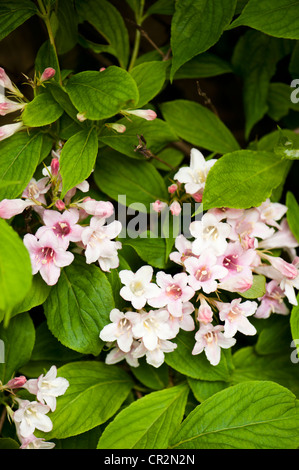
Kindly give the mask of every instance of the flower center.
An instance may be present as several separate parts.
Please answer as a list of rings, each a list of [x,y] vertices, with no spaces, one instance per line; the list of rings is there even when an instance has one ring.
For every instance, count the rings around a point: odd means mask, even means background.
[[[210,331],[211,332],[206,333],[204,336],[204,337],[208,344],[210,344],[215,341],[217,344],[217,335],[215,333]]]
[[[242,314],[242,310],[237,306],[234,306],[230,311],[228,314],[228,317],[230,321],[234,321],[236,320],[238,316]]]
[[[144,291],[144,287],[141,281],[134,281],[130,284],[130,288],[134,295],[138,297],[144,295],[145,289]]]
[[[227,268],[227,269],[231,271],[235,271],[239,272],[242,271],[242,266],[238,265],[238,260],[239,256],[237,255],[227,255],[223,260],[223,266]]]
[[[68,235],[69,235],[70,231],[71,231],[70,226],[67,222],[58,222],[53,226],[53,230],[55,230],[55,233],[57,237],[63,238]]]
[[[211,275],[210,271],[205,267],[207,266],[204,266],[202,267],[196,271],[195,276],[196,280],[200,281],[201,282],[205,282],[209,280],[211,276]]]
[[[215,240],[218,239],[219,235],[219,234],[218,230],[216,226],[208,226],[203,229],[203,238],[206,239],[211,239]]]
[[[167,286],[166,291],[167,296],[174,298],[175,300],[181,297],[182,293],[182,289],[177,285],[176,284],[172,284],[172,285]]]
[[[55,259],[55,251],[50,247],[46,247],[42,248],[37,256],[39,262],[40,260],[42,264],[47,264],[53,262]]]
[[[29,198],[34,198],[39,195],[39,189],[37,185],[33,183],[31,183],[28,187],[28,194]]]

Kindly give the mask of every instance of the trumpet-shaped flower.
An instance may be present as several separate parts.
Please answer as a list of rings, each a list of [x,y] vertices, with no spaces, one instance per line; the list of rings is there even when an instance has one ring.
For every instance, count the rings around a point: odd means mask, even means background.
[[[50,407],[35,401],[30,402],[29,400],[25,400],[17,399],[19,405],[19,409],[14,412],[13,417],[14,422],[18,424],[18,430],[20,434],[23,438],[27,438],[33,434],[36,428],[44,432],[48,432],[52,430],[53,425],[51,420],[46,414],[50,411]]]
[[[246,317],[253,315],[256,311],[258,306],[257,302],[251,301],[246,301],[242,303],[240,298],[236,298],[231,303],[217,302],[217,306],[219,310],[219,316],[221,320],[225,322],[224,325],[224,336],[228,338],[232,338],[236,333],[238,331],[246,335],[252,335],[256,334],[256,329],[249,321]]]
[[[195,337],[196,342],[192,352],[193,355],[197,355],[204,351],[207,358],[211,365],[216,366],[220,362],[221,356],[221,348],[227,349],[233,346],[236,342],[235,338],[226,338],[223,333],[224,327],[221,325],[214,326],[210,323],[206,324],[201,324],[199,330],[196,332]]]
[[[52,210],[44,210],[42,217],[45,225],[41,227],[37,230],[36,235],[38,238],[47,231],[52,231],[55,235],[63,248],[66,249],[68,248],[70,242],[77,242],[81,241],[81,235],[84,228],[77,223],[79,219],[79,211],[75,209],[69,209],[62,213]]]
[[[123,270],[119,272],[119,276],[121,281],[125,286],[120,289],[120,294],[125,300],[130,301],[134,308],[138,310],[142,309],[145,305],[148,300],[159,295],[160,290],[156,284],[152,283],[153,272],[153,268],[147,265],[140,268],[134,273],[129,270]]]
[[[217,263],[217,259],[213,252],[207,251],[201,255],[197,258],[191,257],[185,260],[185,266],[186,270],[190,275],[188,281],[189,285],[196,291],[202,289],[206,294],[213,292],[217,289],[218,285],[217,280],[223,279],[228,274],[228,270],[223,266]]]
[[[190,233],[195,239],[192,245],[192,250],[195,255],[199,255],[203,253],[208,249],[212,251],[218,256],[222,255],[225,251],[227,247],[227,240],[226,240],[229,236],[231,231],[231,227],[228,223],[219,222],[213,214],[205,213],[200,221],[195,221],[190,224]]]

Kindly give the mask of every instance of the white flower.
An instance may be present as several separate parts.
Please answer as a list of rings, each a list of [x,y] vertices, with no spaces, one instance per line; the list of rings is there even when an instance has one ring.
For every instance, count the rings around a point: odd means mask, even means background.
[[[107,258],[109,259],[115,257],[116,248],[115,244],[112,240],[120,233],[122,226],[119,221],[115,221],[105,226],[105,219],[96,217],[92,217],[90,221],[90,226],[83,229],[82,234],[82,241],[86,248],[85,251],[86,261],[88,265],[102,258]]]
[[[39,402],[43,404],[46,403],[53,412],[56,408],[56,398],[64,394],[66,390],[69,386],[68,380],[62,377],[57,377],[57,370],[56,366],[52,366],[46,375],[42,374],[36,379],[31,379],[27,381],[23,388],[25,388],[31,393],[35,394]]]
[[[13,419],[15,422],[19,424],[19,431],[20,435],[24,438],[28,437],[32,435],[35,429],[38,429],[44,432],[48,432],[52,430],[53,425],[51,420],[46,414],[50,411],[50,407],[46,405],[40,403],[36,401],[32,401],[17,399],[19,403],[19,409],[14,412]]]
[[[192,245],[192,250],[195,255],[199,255],[205,252],[208,247],[218,256],[222,255],[225,251],[227,247],[227,243],[226,238],[228,238],[230,234],[231,230],[231,226],[227,223],[219,222],[213,214],[205,213],[200,221],[195,221],[191,223],[189,228],[191,234],[195,239]]]
[[[190,154],[190,166],[180,168],[178,172],[174,175],[174,179],[180,182],[185,184],[185,189],[188,194],[194,194],[203,189],[205,186],[206,179],[209,171],[216,161],[217,160],[213,159],[206,161],[203,155],[198,149],[192,148]]]
[[[129,270],[123,270],[119,272],[119,276],[121,281],[124,285],[120,291],[120,295],[126,300],[131,302],[134,308],[138,310],[143,308],[148,300],[159,295],[160,290],[157,285],[151,282],[153,274],[153,268],[147,265],[143,266],[134,273]]]
[[[122,313],[119,309],[115,308],[110,313],[110,319],[112,323],[105,326],[100,333],[100,337],[103,341],[108,342],[112,342],[116,341],[119,348],[124,352],[129,352],[133,343],[132,324],[131,320],[134,319],[134,313],[132,312]]]
[[[206,324],[201,323],[200,327],[195,336],[196,343],[192,351],[192,355],[200,354],[203,350],[205,353],[207,358],[211,364],[215,366],[219,363],[221,355],[221,348],[227,349],[234,345],[236,341],[235,338],[225,338],[222,332],[224,328],[223,325],[214,326],[210,323]]]
[[[172,352],[177,346],[176,344],[171,342],[172,341],[158,339],[156,348],[152,350],[147,349],[142,341],[139,346],[135,350],[133,354],[134,358],[139,358],[145,356],[146,358],[146,362],[156,368],[160,367],[164,361],[164,353]]]
[[[165,340],[173,338],[174,336],[169,324],[168,325],[169,314],[167,310],[162,310],[151,311],[138,314],[137,322],[134,325],[132,330],[133,334],[136,339],[142,339],[143,343],[147,350],[152,351],[157,348],[159,340]]]
[[[217,302],[217,306],[219,310],[219,316],[221,320],[225,322],[224,327],[224,335],[227,339],[233,337],[236,333],[238,331],[246,335],[252,335],[256,334],[256,330],[254,326],[248,321],[247,317],[252,315],[256,312],[258,305],[256,302],[248,301],[241,303],[241,298],[237,298],[239,299],[235,299],[230,303]]]

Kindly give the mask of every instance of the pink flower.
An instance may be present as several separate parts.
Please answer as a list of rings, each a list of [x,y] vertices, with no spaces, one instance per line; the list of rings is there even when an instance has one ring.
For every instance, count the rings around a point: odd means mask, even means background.
[[[161,200],[157,200],[153,203],[152,204],[153,210],[158,213],[160,213],[163,209],[167,207],[167,204],[164,202],[159,201]]]
[[[298,247],[298,243],[290,229],[286,218],[284,218],[279,226],[279,229],[273,234],[269,237],[263,240],[258,242],[258,247],[262,249],[266,249],[285,248],[294,248]]]
[[[16,91],[16,89],[12,83],[10,79],[3,68],[1,66],[0,69],[0,86],[9,90],[13,93],[17,92]]]
[[[236,209],[223,207],[221,208],[214,208],[209,210],[208,212],[216,217],[218,221],[220,221],[224,219],[238,219],[243,215],[244,211],[243,209]]]
[[[83,202],[79,203],[77,203],[77,207],[84,210],[87,214],[95,216],[101,219],[102,218],[108,218],[112,215],[114,214],[114,208],[113,204],[109,201],[97,201],[93,199],[89,198],[85,198]]]
[[[22,128],[23,124],[22,122],[16,122],[18,123],[8,124],[4,125],[0,127],[0,141],[4,140],[4,139],[8,138],[17,132]]]
[[[64,249],[68,248],[70,242],[77,242],[81,241],[81,236],[83,229],[83,227],[77,224],[79,217],[79,212],[75,209],[69,209],[62,213],[52,210],[45,210],[43,213],[43,221],[45,225],[39,228],[36,233],[37,238],[47,231],[52,231],[56,236],[59,242]]]
[[[129,114],[130,115],[134,115],[149,121],[156,119],[157,115],[153,110],[149,109],[144,110],[146,109],[127,110],[128,109],[120,111],[125,115]]]
[[[215,254],[208,250],[197,258],[191,257],[185,260],[185,266],[186,270],[190,275],[188,281],[189,285],[196,291],[202,289],[205,293],[209,293],[213,292],[217,289],[218,285],[216,279],[218,280],[223,278],[227,275],[228,271],[224,266],[217,264],[217,259]]]
[[[194,312],[195,308],[194,305],[190,302],[186,302],[182,304],[182,314],[180,317],[176,316],[173,316],[170,312],[169,315],[168,323],[173,333],[173,337],[175,337],[178,333],[180,329],[184,330],[185,331],[192,331],[195,329],[195,325],[193,317],[190,315]]]
[[[241,240],[245,237],[248,236],[252,238],[257,238],[264,239],[269,237],[273,235],[274,229],[268,226],[265,222],[261,221],[259,212],[256,208],[244,210],[243,215],[239,218],[227,218],[227,222],[229,223],[232,228],[229,238],[233,240]]]
[[[181,213],[181,206],[178,201],[174,201],[169,207],[172,215],[177,216]]]
[[[211,365],[216,366],[220,362],[221,354],[221,348],[227,349],[233,346],[236,342],[235,338],[226,338],[222,332],[224,328],[223,325],[214,326],[210,323],[208,324],[201,324],[199,329],[195,335],[196,343],[192,351],[192,355],[200,354],[203,350],[207,358]]]
[[[132,326],[133,326],[132,320],[134,320],[135,316],[133,312],[129,312],[123,313],[118,309],[114,308],[110,313],[110,320],[111,322],[102,329],[99,336],[103,341],[108,342],[112,342],[116,341],[119,348],[124,352],[130,352],[133,342]]]
[[[283,301],[285,295],[283,291],[279,286],[277,281],[273,280],[266,284],[266,292],[264,297],[257,299],[261,301],[260,306],[256,309],[255,317],[260,318],[268,318],[273,313],[281,314],[285,315],[289,313],[289,310]]]
[[[38,429],[44,432],[48,432],[52,430],[53,426],[51,419],[46,415],[51,409],[46,405],[41,404],[36,401],[32,401],[17,399],[19,403],[19,409],[14,412],[13,419],[16,424],[17,424],[19,433],[22,438],[27,438],[32,435],[35,429]]]
[[[22,194],[22,198],[26,198],[31,200],[40,202],[45,205],[46,201],[44,195],[48,192],[51,186],[49,177],[44,177],[37,181],[35,178],[32,178],[25,189]]]
[[[228,338],[232,338],[236,333],[238,331],[246,335],[252,335],[256,334],[256,330],[254,326],[248,321],[247,317],[253,315],[256,311],[258,305],[256,302],[248,301],[241,303],[242,298],[237,298],[239,299],[235,299],[230,303],[217,302],[217,306],[219,310],[219,316],[221,320],[225,322],[224,327],[224,336]]]
[[[123,227],[119,221],[115,221],[110,224],[105,225],[105,218],[92,217],[90,220],[90,226],[83,229],[82,234],[82,241],[86,248],[85,249],[86,262],[89,264],[97,261],[101,257],[106,258],[110,258],[114,257],[116,248],[115,243],[111,240],[117,237]]]
[[[34,202],[29,200],[15,199],[5,199],[0,202],[0,217],[4,219],[10,219],[10,218],[23,212],[27,207],[35,205],[34,204]]]
[[[207,324],[212,322],[213,318],[213,312],[210,306],[207,301],[203,298],[201,298],[200,301],[200,306],[198,309],[197,318],[200,323],[202,323]]]
[[[2,97],[0,100],[0,116],[5,116],[10,113],[12,113],[16,111],[18,111],[24,108],[25,104],[26,103],[21,103],[23,104],[4,98],[6,97]]]
[[[24,243],[29,252],[32,266],[32,273],[35,274],[39,271],[44,281],[49,285],[53,285],[57,283],[60,273],[61,268],[67,266],[72,263],[74,256],[71,252],[65,251],[61,246],[57,238],[52,231],[48,231],[41,235],[39,241],[33,234],[26,234],[24,237]]]
[[[185,261],[188,257],[195,257],[195,256],[192,251],[192,242],[186,239],[184,235],[180,234],[182,235],[177,236],[175,242],[175,248],[178,250],[173,252],[169,255],[170,260],[180,265],[183,265]]]
[[[160,288],[160,292],[158,296],[148,300],[149,305],[158,308],[163,307],[167,307],[170,313],[174,316],[180,317],[182,314],[182,308],[183,304],[191,299],[194,295],[194,290],[188,285],[188,277],[186,273],[179,273],[172,276],[161,271],[156,274],[156,283]]]
[[[41,80],[42,82],[50,79],[54,77],[56,73],[55,69],[51,67],[47,67],[43,72],[40,78],[40,82]]]
[[[135,309],[139,310],[144,307],[147,301],[152,298],[157,296],[160,291],[159,287],[155,284],[151,282],[153,274],[153,268],[150,266],[143,266],[134,273],[129,270],[122,270],[118,273],[121,281],[124,286],[120,289],[120,294],[125,300],[130,301]]]
[[[275,227],[279,229],[280,228],[277,222],[277,220],[279,220],[284,216],[287,211],[287,206],[284,205],[279,203],[274,203],[269,200],[271,199],[268,199],[264,202],[263,202],[261,206],[257,207],[257,209],[260,214],[260,220],[268,225],[274,226]]]

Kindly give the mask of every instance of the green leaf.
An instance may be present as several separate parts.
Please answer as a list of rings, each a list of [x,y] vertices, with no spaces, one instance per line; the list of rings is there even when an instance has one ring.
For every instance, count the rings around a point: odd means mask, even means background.
[[[129,245],[133,248],[142,260],[154,267],[162,269],[165,268],[166,260],[166,248],[165,239],[159,237],[151,238],[151,233],[147,232],[145,238],[143,235],[136,238],[132,238],[122,239],[123,246]]]
[[[129,56],[129,38],[127,29],[123,18],[117,9],[109,2],[105,0],[76,0],[76,5],[81,21],[87,21],[101,34],[113,49],[121,67],[126,68]]]
[[[9,1],[2,0],[0,4],[0,41],[31,17],[38,11],[34,3],[28,0],[14,0],[13,2]]]
[[[32,269],[29,254],[17,233],[9,226],[5,220],[0,219],[0,231],[1,235],[0,254],[0,290],[1,294],[0,299],[0,320],[2,320],[4,311],[6,315],[6,320],[8,320],[12,310],[16,305],[24,299],[30,289],[32,280]]]
[[[230,377],[232,366],[229,350],[221,350],[221,360],[217,366],[212,366],[207,359],[204,352],[198,355],[192,355],[192,351],[195,344],[194,332],[190,332],[180,331],[180,332],[173,341],[173,342],[177,344],[177,348],[172,352],[165,355],[165,361],[168,365],[182,374],[195,379],[214,381],[227,381]]]
[[[139,362],[139,367],[131,367],[131,371],[138,381],[145,385],[147,387],[154,390],[158,390],[163,389],[167,387],[169,382],[169,372],[167,364],[163,363],[160,367],[156,368],[151,366],[142,357]]]
[[[289,64],[289,71],[292,77],[296,79],[298,77],[299,73],[299,43],[297,40],[296,42],[292,52]]]
[[[155,3],[150,6],[146,12],[146,16],[152,15],[154,14],[171,15],[174,13],[175,9],[175,0],[157,0]]]
[[[38,127],[47,125],[52,123],[56,121],[63,114],[63,110],[51,94],[45,92],[36,96],[31,102],[27,104],[22,114],[22,119],[25,125],[29,127]]]
[[[299,436],[297,431],[299,423],[299,411],[298,402],[293,394],[285,388],[272,382],[260,382],[253,381],[231,387],[217,393],[195,408],[182,423],[171,444],[171,449],[258,449],[297,448],[299,443]]]
[[[230,29],[238,26],[245,25],[263,32],[271,36],[282,38],[299,39],[299,18],[298,16],[299,0],[265,0],[262,2],[258,0],[250,0],[244,8],[240,16],[230,25]]]
[[[90,430],[104,423],[116,413],[128,395],[132,385],[132,381],[125,371],[115,366],[109,366],[97,361],[85,361],[81,362],[71,363],[65,365],[58,369],[57,376],[66,378],[69,382],[69,386],[64,395],[57,399],[57,407],[55,412],[48,414],[53,423],[53,430],[46,434],[40,433],[36,433],[36,435],[42,436],[49,440],[53,438],[62,439],[77,435]]]
[[[239,145],[230,131],[218,117],[211,111],[198,103],[186,100],[173,100],[175,101],[165,102],[161,105],[161,110],[164,118],[179,136],[183,139],[192,144],[221,154],[239,149]]]
[[[99,438],[101,434],[101,427],[99,426],[84,433],[65,439],[60,439],[55,442],[54,438],[55,445],[55,449],[88,449],[88,450],[92,449],[96,449]]]
[[[286,205],[288,209],[286,215],[288,224],[294,236],[299,243],[299,206],[295,197],[292,192],[288,191],[286,197]]]
[[[0,151],[1,155],[0,166],[0,182],[9,181],[20,181],[20,183],[15,185],[4,188],[0,188],[0,200],[5,198],[10,199],[17,198],[25,188],[32,177],[39,162],[43,140],[41,133],[32,132],[29,136],[27,133],[20,132],[15,134],[9,138],[4,140],[0,144]]]
[[[169,172],[171,168],[177,168],[182,162],[184,158],[184,153],[178,149],[174,147],[167,147],[164,149],[156,155],[159,159],[160,160],[154,159],[153,158],[152,163],[157,169]]]
[[[142,64],[136,66],[131,70],[130,74],[134,79],[137,85],[139,93],[139,100],[135,107],[141,108],[156,96],[161,90],[164,84],[166,77],[166,70],[169,64],[165,61],[153,61],[151,62],[146,62]]]
[[[188,393],[188,387],[185,385],[179,385],[161,391],[153,392],[141,398],[122,410],[110,424],[105,429],[99,441],[97,448],[102,449],[166,449],[169,441],[175,430],[182,420],[187,399]]]
[[[146,146],[154,155],[160,151],[168,144],[179,140],[178,136],[169,125],[167,122],[157,118],[151,122],[138,117],[134,117],[134,120],[128,122],[128,119],[124,118],[116,122],[119,124],[125,125],[126,130],[123,134],[118,134],[106,127],[102,128],[99,137],[99,141],[107,145],[121,153],[135,159],[145,160],[144,156],[136,151],[134,150],[139,143],[138,135],[142,135],[146,142]]]
[[[14,316],[18,314],[23,312],[30,311],[31,309],[44,303],[49,294],[51,289],[43,280],[39,275],[35,275],[32,279],[32,283],[30,289],[23,300],[16,305],[14,307],[11,313],[11,316]]]
[[[51,40],[46,40],[41,46],[38,51],[35,60],[35,70],[38,77],[40,77],[45,69],[48,67],[51,67],[55,69],[56,73],[53,78],[57,81],[59,80],[59,74],[58,72],[60,68],[55,50],[53,46],[50,41]]]
[[[299,354],[299,306],[297,305],[292,307],[291,313],[290,324],[292,337],[294,342],[292,346],[297,349],[297,350]],[[297,304],[299,300],[299,293],[297,296]]]
[[[171,79],[173,78],[176,71],[186,62],[195,56],[207,50],[217,42],[221,36],[224,29],[230,22],[234,13],[236,4],[236,0],[185,0],[183,1],[177,1],[175,5],[175,12],[172,18],[171,29],[171,45],[173,56],[173,60],[171,74]]]
[[[207,179],[203,199],[203,205],[205,210],[216,207],[247,208],[259,206],[264,201],[271,196],[272,191],[280,184],[286,164],[280,157],[270,152],[262,151],[240,150],[223,156],[214,164],[209,173]]]
[[[122,69],[116,66],[111,66],[102,72],[94,71],[84,71],[72,76],[67,82],[66,89],[73,104],[77,108],[79,112],[84,114],[87,119],[97,120],[110,118],[123,109],[134,106],[138,101],[139,97],[138,90],[136,83],[129,73]]]
[[[230,64],[221,58],[213,54],[205,52],[200,54],[184,64],[177,71],[174,76],[174,79],[199,78],[212,77],[228,73],[232,73],[232,68]]]
[[[268,111],[267,113],[273,120],[278,121],[288,114],[290,109],[297,111],[299,111],[299,103],[293,103],[289,96],[291,95],[290,86],[284,83],[270,83],[268,93],[267,104],[268,102]]]
[[[60,171],[62,178],[63,188],[61,197],[64,197],[68,190],[69,190],[89,177],[94,167],[98,150],[98,145],[97,134],[95,128],[80,131],[69,139],[67,141],[63,147],[60,158]]]
[[[282,352],[286,352],[290,355],[290,345],[292,338],[290,327],[290,320],[289,316],[281,315],[271,315],[270,318],[264,319],[265,320],[259,319],[257,320],[258,324],[264,322],[265,324],[263,328],[259,333],[257,341],[255,345],[255,350],[258,355],[277,354],[281,354]],[[291,319],[292,322],[292,316]]]
[[[224,381],[209,381],[199,380],[193,379],[189,377],[188,379],[188,383],[197,401],[202,402],[211,396],[220,391],[228,387],[230,385]]]
[[[5,362],[0,364],[0,379],[4,385],[6,384],[20,368],[29,361],[35,341],[35,331],[33,322],[28,313],[24,313],[11,320],[7,328],[4,327],[3,322],[0,326],[0,338],[4,343]]]
[[[65,0],[58,2],[57,13],[58,28],[55,37],[55,43],[57,50],[58,54],[65,54],[75,46],[77,42],[78,32],[78,21],[76,9],[75,9],[73,0]]]
[[[125,203],[127,206],[136,207],[137,210],[144,212],[150,209],[150,203],[154,202],[158,199],[166,201],[168,197],[166,186],[160,174],[149,162],[137,161],[126,157],[116,152],[109,153],[100,155],[99,164],[95,169],[93,176],[98,187],[106,194],[114,200],[118,200],[120,196],[125,196]]]
[[[243,97],[244,111],[246,120],[245,127],[245,137],[248,138],[253,126],[265,115],[268,110],[267,98],[268,99],[270,81],[276,70],[276,64],[283,56],[285,52],[283,45],[279,39],[251,30],[245,33],[239,40],[234,50],[232,61],[233,67],[236,73],[241,75],[243,79]],[[248,60],[244,60],[245,54]]]
[[[52,289],[44,305],[44,309],[49,329],[52,333],[63,345],[81,353],[98,355],[102,349],[103,343],[98,336],[101,330],[109,321],[109,315],[114,306],[113,296],[110,284],[105,275],[96,265],[87,265],[82,257],[77,257],[71,265],[62,270],[58,283]]]
[[[231,382],[234,383],[247,382],[251,380],[258,380],[262,382],[268,380],[275,382],[289,389],[298,397],[299,395],[299,387],[298,364],[291,361],[291,356],[292,350],[290,346],[291,340],[287,349],[287,347],[274,354],[260,355],[256,353],[254,347],[250,347],[250,346],[239,349],[233,356],[233,360],[235,368],[231,377]]]
[[[251,287],[251,288],[244,292],[238,294],[247,299],[256,299],[263,296],[265,294],[266,290],[266,278],[262,275],[253,275],[253,283]]]

